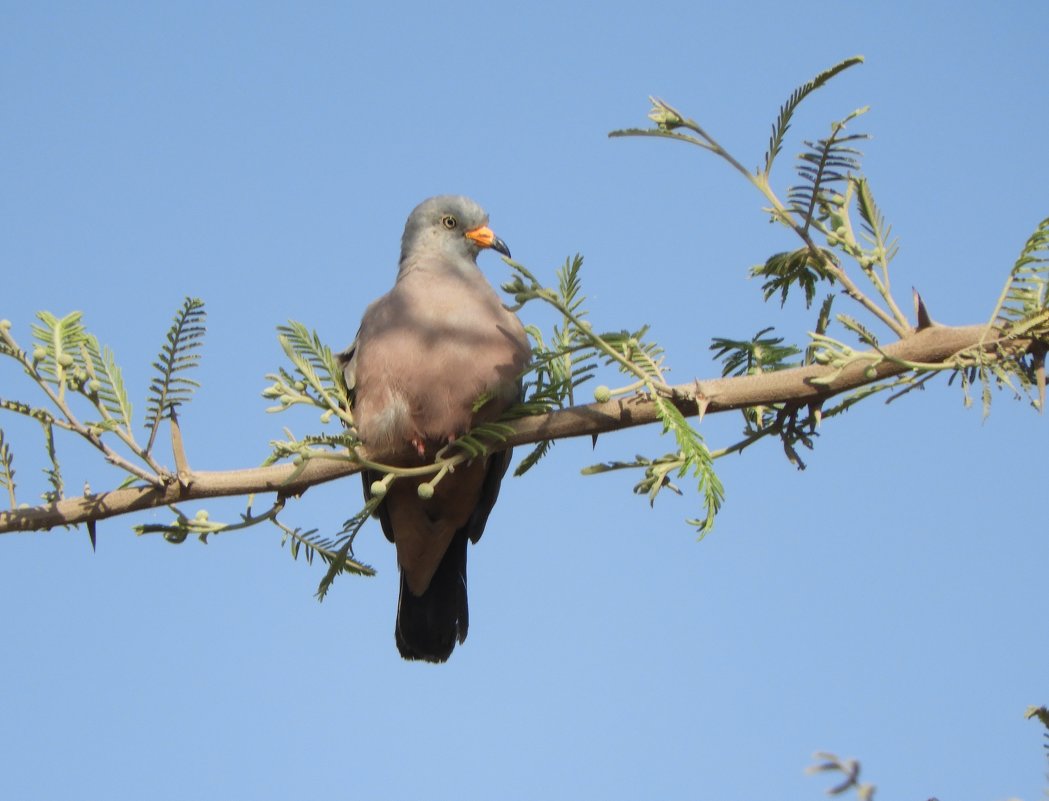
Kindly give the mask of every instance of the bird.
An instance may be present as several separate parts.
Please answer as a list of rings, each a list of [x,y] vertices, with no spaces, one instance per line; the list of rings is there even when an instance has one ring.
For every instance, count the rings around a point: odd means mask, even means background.
[[[366,308],[354,343],[340,355],[344,379],[352,398],[354,426],[370,460],[398,467],[415,467],[433,463],[438,452],[477,424],[494,421],[521,396],[522,377],[532,356],[528,337],[517,315],[505,306],[476,263],[480,251],[489,249],[510,257],[508,246],[490,229],[486,212],[474,200],[458,195],[442,195],[426,199],[409,214],[402,238],[398,273],[393,288]],[[403,659],[443,663],[466,638],[469,626],[467,587],[467,546],[481,538],[511,458],[510,448],[462,463],[436,483],[428,500],[420,496],[419,486],[434,477],[398,478],[387,488],[376,510],[385,537],[394,543],[401,577],[394,638]],[[372,497],[372,485],[382,475],[366,469],[362,473],[366,500]]]

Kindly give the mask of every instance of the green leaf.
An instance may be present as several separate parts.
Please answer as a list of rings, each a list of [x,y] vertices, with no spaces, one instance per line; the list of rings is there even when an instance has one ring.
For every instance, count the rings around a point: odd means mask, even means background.
[[[132,416],[132,407],[123,380],[121,371],[115,360],[113,353],[107,346],[100,350],[98,341],[93,335],[87,335],[81,347],[81,357],[90,380],[85,386],[85,394],[97,396],[98,403],[117,423],[130,431]],[[91,381],[98,381],[97,387],[92,385]]]
[[[991,325],[1000,329],[1008,329],[1049,308],[1049,218],[1045,218],[1037,227],[1026,242],[1011,271],[991,318]]]
[[[48,480],[51,490],[42,494],[42,499],[48,503],[56,502],[64,498],[64,484],[59,463],[57,457],[55,446],[53,425],[49,422],[41,421],[45,439],[46,450],[50,461],[50,468],[45,468],[44,472]]]
[[[870,138],[867,134],[844,134],[847,124],[867,111],[866,107],[855,111],[844,119],[832,124],[830,136],[815,143],[808,141],[803,143],[808,149],[798,156],[797,173],[803,182],[788,189],[788,198],[794,212],[799,218],[799,223],[803,230],[807,230],[818,208],[832,205],[836,187],[849,180],[853,172],[858,172],[860,168],[859,157],[863,154],[852,145],[856,142]]]
[[[0,488],[6,490],[9,500],[10,508],[14,509],[17,505],[15,492],[16,486],[14,479],[15,473],[13,466],[13,454],[10,449],[9,445],[6,441],[3,429],[0,429]]]
[[[773,125],[768,150],[765,154],[763,172],[767,179],[774,161],[782,149],[783,142],[794,113],[802,101],[811,93],[824,85],[831,79],[845,70],[864,61],[863,56],[856,56],[846,59],[821,73],[809,81],[796,88],[785,103],[780,107],[779,114]]]
[[[200,356],[196,351],[203,343],[206,314],[203,301],[187,297],[167,333],[166,341],[153,365],[157,372],[149,388],[145,425],[150,431],[149,441],[146,447],[147,452],[151,449],[161,421],[170,417],[177,408],[190,400],[193,392],[200,385],[184,375],[199,362]]]
[[[739,376],[761,372],[766,372],[784,369],[795,365],[787,360],[801,353],[800,349],[792,345],[783,345],[783,339],[779,337],[763,337],[773,331],[772,326],[758,331],[750,341],[740,341],[721,338],[714,338],[708,349],[714,351],[714,358],[722,361],[722,376]]]
[[[867,178],[853,176],[851,180],[855,190],[857,208],[863,223],[863,228],[865,235],[874,247],[878,261],[885,266],[894,258],[898,250],[898,241],[892,238],[892,229],[886,222],[875,202]]]
[[[832,285],[836,282],[834,276],[826,270],[824,263],[807,246],[794,251],[777,253],[770,257],[764,265],[757,266],[751,269],[750,276],[765,278],[762,288],[765,300],[779,292],[781,305],[785,304],[791,288],[796,286],[801,289],[804,295],[806,308],[810,307],[815,297],[817,286],[823,280]],[[837,264],[837,258],[830,250],[820,249],[821,255],[831,263]]]
[[[77,310],[60,319],[45,310],[35,315],[41,324],[33,324],[31,328],[32,335],[37,344],[33,351],[32,358],[38,372],[44,379],[57,386],[59,397],[63,397],[65,389],[69,386],[74,386],[76,374],[75,368],[81,347],[87,335],[81,323],[82,313]]]

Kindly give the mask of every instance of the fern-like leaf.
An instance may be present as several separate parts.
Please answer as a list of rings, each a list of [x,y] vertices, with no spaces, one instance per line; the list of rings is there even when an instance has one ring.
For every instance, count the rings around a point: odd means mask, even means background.
[[[863,154],[853,146],[856,142],[870,138],[865,134],[846,134],[845,130],[848,123],[867,111],[865,107],[854,112],[844,119],[833,124],[830,137],[815,142],[805,141],[806,150],[798,156],[797,173],[803,182],[788,189],[788,198],[803,230],[807,230],[813,220],[813,216],[819,207],[832,205],[833,188],[849,180],[851,173],[860,170],[859,157]]]
[[[1033,234],[1029,237],[1013,267],[1002,293],[991,317],[991,325],[998,329],[1014,328],[1024,321],[1049,309],[1049,218],[1045,218],[1037,227]]]
[[[37,344],[32,353],[32,359],[37,371],[44,379],[58,388],[59,397],[63,397],[66,387],[75,385],[77,361],[86,338],[88,336],[81,322],[82,313],[75,310],[61,319],[46,311],[40,311],[36,316],[40,323],[31,325],[32,335]]]
[[[851,179],[855,190],[858,210],[863,223],[863,231],[869,242],[874,246],[879,261],[885,267],[895,256],[898,250],[898,241],[892,238],[892,228],[886,222],[875,202],[867,178],[855,176]]]
[[[770,257],[765,264],[753,267],[750,272],[751,277],[760,277],[765,279],[762,288],[765,300],[778,293],[780,297],[781,306],[785,304],[791,288],[795,286],[800,288],[804,294],[806,308],[810,307],[815,297],[817,287],[820,281],[835,282],[834,276],[826,270],[824,262],[817,258],[809,248],[802,248],[794,251],[777,253]],[[831,263],[837,264],[837,257],[829,250],[821,249],[822,255]]]
[[[341,405],[344,409],[349,403],[341,378],[342,369],[331,349],[321,341],[318,335],[296,321],[290,321],[286,326],[278,326],[278,338],[286,354],[307,383],[333,408]]]
[[[145,451],[151,450],[161,421],[170,417],[174,410],[191,399],[193,391],[199,386],[197,382],[186,377],[185,373],[199,363],[200,355],[195,351],[201,346],[205,331],[206,314],[203,301],[193,298],[186,298],[166,336],[166,341],[152,366],[158,371],[149,388],[145,425],[151,433]]]
[[[91,335],[87,335],[81,347],[81,357],[89,379],[85,387],[86,392],[109,416],[126,429],[130,431],[132,416],[132,407],[123,380],[122,373],[111,350],[106,345],[100,349],[97,339]]]
[[[703,536],[713,528],[716,516],[724,500],[724,489],[714,469],[711,455],[698,432],[690,426],[684,416],[677,407],[664,397],[657,395],[655,398],[657,410],[664,427],[664,432],[672,432],[680,450],[682,462],[678,470],[678,476],[682,478],[691,473],[704,499],[705,515],[703,519],[689,519],[689,524],[697,527]]]
[[[878,348],[878,339],[869,329],[857,320],[846,314],[840,314],[836,316],[838,320],[845,328],[855,333],[863,344],[874,348]]]
[[[831,79],[846,69],[864,61],[863,56],[856,56],[844,60],[838,64],[821,73],[809,81],[795,89],[786,102],[780,107],[779,114],[776,121],[773,125],[768,150],[765,155],[764,166],[762,172],[767,179],[774,161],[782,149],[785,136],[790,127],[790,123],[794,113],[802,101],[811,93],[824,85]]]
[[[54,503],[64,498],[64,484],[55,446],[53,425],[42,420],[41,424],[44,432],[46,449],[50,462],[50,467],[43,469],[51,489],[40,496],[46,503]]]
[[[319,583],[316,593],[317,600],[323,601],[336,577],[342,574],[372,576],[376,573],[373,568],[353,558],[353,541],[363,526],[368,520],[381,498],[373,498],[358,514],[346,521],[341,531],[332,538],[319,537],[314,532],[300,533],[285,529],[286,539],[292,539],[292,557],[297,557],[300,546],[304,551],[305,557],[309,563],[317,555],[328,565],[328,569]]]
[[[794,365],[787,361],[800,353],[800,349],[792,345],[783,345],[783,337],[764,337],[765,334],[771,333],[774,329],[770,327],[760,330],[750,341],[739,341],[722,338],[714,338],[708,349],[714,351],[714,358],[722,361],[722,375],[728,377],[785,369]]]
[[[15,473],[13,466],[13,455],[8,444],[5,439],[3,429],[0,429],[0,488],[6,490],[9,500],[10,508],[14,509],[17,505],[15,492],[16,486],[14,479]]]

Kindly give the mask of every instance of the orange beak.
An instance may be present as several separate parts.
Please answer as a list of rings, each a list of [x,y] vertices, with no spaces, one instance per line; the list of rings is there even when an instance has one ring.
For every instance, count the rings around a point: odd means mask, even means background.
[[[505,242],[495,235],[493,231],[487,226],[482,226],[465,232],[464,236],[476,243],[479,246],[483,248],[490,248],[510,258],[510,252]]]

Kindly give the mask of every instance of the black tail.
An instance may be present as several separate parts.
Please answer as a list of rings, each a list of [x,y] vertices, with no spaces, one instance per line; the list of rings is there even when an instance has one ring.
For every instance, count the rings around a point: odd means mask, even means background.
[[[436,663],[445,662],[451,654],[457,641],[462,644],[467,636],[469,620],[467,592],[467,534],[465,528],[457,532],[444,555],[426,591],[418,596],[411,592],[402,573],[395,634],[397,646],[402,657],[411,660],[423,660]]]

